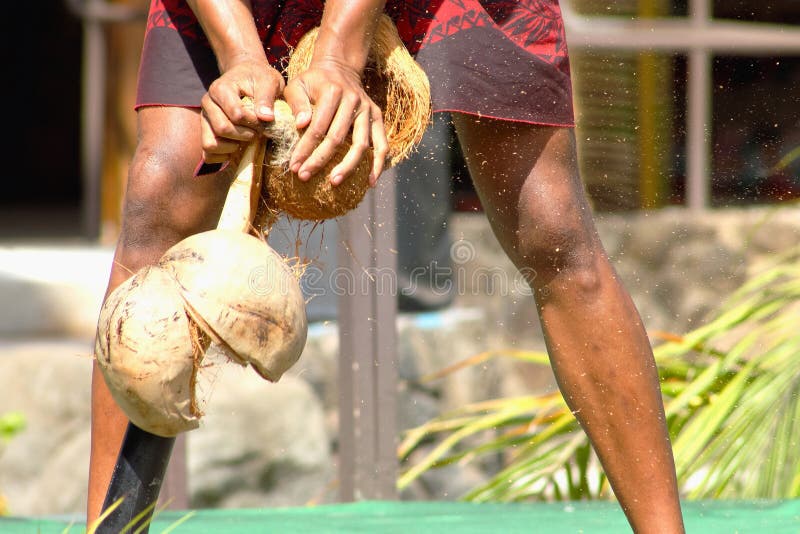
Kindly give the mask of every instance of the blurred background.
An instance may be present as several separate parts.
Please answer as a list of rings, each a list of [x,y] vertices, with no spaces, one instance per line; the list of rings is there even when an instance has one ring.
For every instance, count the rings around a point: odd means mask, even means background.
[[[800,243],[800,10],[796,0],[562,0],[573,74],[581,171],[603,241],[651,333],[685,334],[713,317],[718,304],[771,260]],[[0,514],[79,514],[83,512],[88,450],[88,394],[94,326],[119,228],[122,195],[136,136],[133,102],[147,0],[69,0],[47,4],[15,2],[6,34],[11,43],[6,62],[7,124],[14,124],[4,192],[0,197]],[[500,359],[437,382],[421,380],[464,358],[495,350],[544,350],[530,295],[516,287],[499,287],[516,275],[492,236],[468,176],[447,115],[437,117],[418,154],[397,170],[398,276],[401,281],[416,269],[446,269],[454,284],[399,294],[399,346],[398,433],[422,425],[444,410],[487,398],[554,390],[550,371]],[[323,296],[313,300],[309,345],[298,367],[277,386],[266,390],[231,371],[218,379],[214,403],[219,411],[187,439],[188,504],[200,507],[291,505],[335,500],[337,449],[336,306]],[[402,490],[403,499],[455,499],[497,474],[505,458],[497,455],[485,462],[429,471]],[[278,247],[292,247],[299,232],[306,232],[306,252],[323,272],[335,265],[336,224],[324,232],[288,227],[277,234]],[[265,404],[272,417],[256,430],[249,422],[262,419]]]

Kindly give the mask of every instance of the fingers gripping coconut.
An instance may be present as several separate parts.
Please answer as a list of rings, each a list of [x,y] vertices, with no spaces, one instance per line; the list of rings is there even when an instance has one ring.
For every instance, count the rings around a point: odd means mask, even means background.
[[[373,157],[371,150],[367,150],[356,169],[343,183],[333,186],[329,177],[331,170],[343,160],[351,145],[348,141],[340,145],[330,162],[306,181],[298,179],[297,175],[289,170],[289,161],[293,147],[300,137],[289,106],[279,99],[275,104],[275,121],[268,126],[267,135],[274,139],[275,146],[266,162],[264,190],[265,205],[271,214],[284,213],[296,219],[309,220],[322,220],[337,217],[356,207],[360,203],[370,186],[369,177]],[[408,156],[420,141],[431,119],[430,88],[426,74],[409,53],[399,36],[395,25],[388,16],[382,15],[375,30],[368,61],[362,80],[366,92],[381,110],[389,146],[387,164],[392,167]],[[307,69],[311,61],[317,36],[317,28],[305,34],[291,54],[286,73],[290,80]],[[269,221],[272,217],[264,216],[258,219]]]
[[[251,366],[265,379],[275,381],[298,360],[305,343],[307,327],[304,300],[296,274],[286,261],[261,239],[250,234],[260,183],[259,163],[264,157],[264,140],[256,140],[244,152],[216,229],[191,236],[169,249],[156,264],[142,269],[111,293],[100,310],[94,355],[116,402],[135,425],[153,434],[169,437],[198,427],[205,399],[197,399],[196,379],[208,347],[214,341],[233,362]]]

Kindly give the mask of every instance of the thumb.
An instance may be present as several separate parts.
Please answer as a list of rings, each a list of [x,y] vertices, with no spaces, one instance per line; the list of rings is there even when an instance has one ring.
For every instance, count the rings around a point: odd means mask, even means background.
[[[282,88],[283,82],[282,78],[274,76],[270,76],[268,80],[264,80],[260,83],[255,84],[253,94],[256,115],[259,120],[268,122],[274,120],[274,102],[276,98],[280,93]]]
[[[295,118],[297,128],[301,129],[306,127],[310,124],[312,116],[312,109],[310,100],[304,86],[298,82],[290,82],[284,91],[284,98],[289,105]]]

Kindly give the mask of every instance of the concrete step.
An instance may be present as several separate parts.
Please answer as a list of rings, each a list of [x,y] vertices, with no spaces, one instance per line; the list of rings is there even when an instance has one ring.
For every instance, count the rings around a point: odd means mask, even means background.
[[[95,330],[97,315],[105,292],[111,265],[113,251],[112,247],[76,244],[13,244],[0,246],[0,339],[42,336],[57,336],[83,339],[92,337]]]

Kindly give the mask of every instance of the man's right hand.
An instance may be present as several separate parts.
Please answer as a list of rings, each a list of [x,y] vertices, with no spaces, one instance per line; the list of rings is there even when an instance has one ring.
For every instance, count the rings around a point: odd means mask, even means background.
[[[273,104],[276,98],[284,91],[284,80],[281,74],[266,62],[247,58],[235,63],[210,85],[208,91],[201,100],[201,125],[203,160],[207,163],[222,163],[227,161],[239,150],[241,143],[250,141],[260,132],[259,123],[274,120]],[[241,101],[244,96],[252,97],[254,108],[245,107]]]

